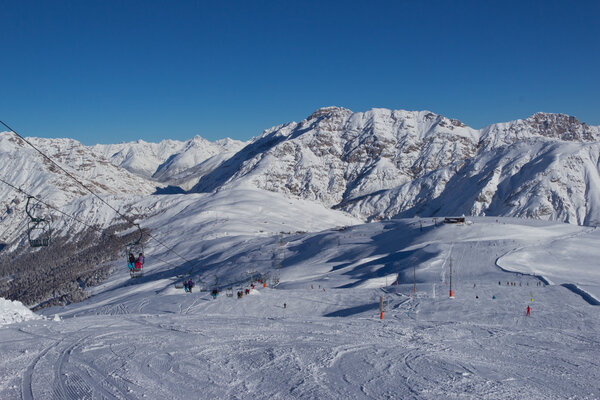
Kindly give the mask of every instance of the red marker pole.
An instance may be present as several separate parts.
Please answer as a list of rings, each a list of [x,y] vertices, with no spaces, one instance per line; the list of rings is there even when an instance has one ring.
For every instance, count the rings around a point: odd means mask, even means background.
[[[450,298],[453,298],[452,281],[452,259],[450,262],[450,267],[449,282],[450,286],[449,295]]]

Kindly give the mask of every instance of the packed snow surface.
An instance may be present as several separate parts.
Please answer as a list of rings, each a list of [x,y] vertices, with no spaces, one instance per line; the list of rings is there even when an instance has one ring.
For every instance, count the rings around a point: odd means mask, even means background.
[[[310,203],[249,189],[205,195],[159,197],[164,211],[145,221],[166,244],[198,264],[190,265],[152,241],[148,245],[145,277],[130,280],[124,263],[115,266],[115,273],[84,302],[43,310],[43,316],[61,315],[58,321],[33,319],[0,328],[0,399],[85,398],[159,399],[170,398],[308,399],[375,398],[455,399],[464,398],[509,399],[599,399],[600,308],[593,304],[599,281],[597,229],[571,225],[507,218],[474,218],[464,225],[441,224],[439,219],[398,219],[367,224]],[[250,278],[269,272],[267,287],[257,281],[251,290]],[[185,292],[180,283],[190,277],[197,283],[191,294]],[[214,300],[210,293],[215,286],[221,290]],[[280,284],[273,285],[273,276],[279,275]],[[238,299],[237,291],[251,291]],[[451,270],[453,297],[449,298]],[[383,320],[379,310],[383,296]]]

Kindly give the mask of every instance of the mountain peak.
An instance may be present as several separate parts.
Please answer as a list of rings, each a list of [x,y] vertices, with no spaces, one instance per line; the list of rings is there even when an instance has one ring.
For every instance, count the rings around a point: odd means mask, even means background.
[[[576,117],[565,114],[561,114],[537,112],[524,121],[542,136],[555,138],[568,141],[582,141],[586,142],[598,140],[598,132],[584,123],[581,123]]]
[[[334,106],[328,106],[326,107],[322,107],[314,111],[307,119],[308,120],[309,120],[320,117],[326,115],[336,114],[343,113],[352,113],[352,111],[348,109],[342,107]]]
[[[550,121],[561,123],[578,124],[580,123],[576,117],[565,114],[559,113],[555,113],[537,112],[526,119],[537,122]]]

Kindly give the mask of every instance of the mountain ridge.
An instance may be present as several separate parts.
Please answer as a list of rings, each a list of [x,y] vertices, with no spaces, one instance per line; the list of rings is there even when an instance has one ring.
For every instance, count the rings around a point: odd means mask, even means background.
[[[581,123],[573,116],[538,112],[527,118],[491,125],[479,130],[468,127],[464,123],[427,111],[415,111],[376,109],[356,113],[341,107],[322,107],[302,121],[283,124],[266,130],[246,148],[232,158],[229,167],[223,165],[201,179],[192,192],[207,192],[246,181],[257,187],[319,202],[367,220],[387,218],[397,215],[409,217],[417,215],[434,216],[443,210],[448,214],[524,216],[549,219],[580,224],[596,224],[600,219],[594,193],[599,174],[596,154],[600,128]],[[486,160],[487,176],[494,170],[504,171],[494,179],[502,179],[502,183],[483,185],[483,175],[476,181],[462,184],[469,193],[465,200],[468,204],[457,204],[447,183],[459,184],[458,174],[472,177],[478,175],[478,171],[465,169],[465,165],[482,169],[481,163],[470,162],[480,157]],[[521,142],[528,149],[538,149],[541,153],[523,153],[534,158],[545,155],[555,160],[546,165],[553,170],[543,172],[554,177],[548,183],[539,172],[527,173],[532,160],[511,163],[509,171],[502,165],[492,166],[492,162],[503,164],[504,157],[519,158],[514,152]],[[553,151],[543,152],[538,143],[553,144]],[[437,208],[423,206],[435,199],[443,203]],[[401,198],[382,201],[383,193]],[[535,201],[540,197],[549,197],[549,201]],[[536,187],[536,192],[527,191],[525,187]],[[519,191],[525,198],[515,199]],[[516,191],[509,190],[511,184],[516,186]],[[568,185],[578,187],[574,192]],[[518,174],[516,181],[511,174]]]
[[[130,179],[125,187],[105,177],[103,184],[117,185],[119,193],[151,194],[153,187],[178,186],[189,192],[210,192],[232,186],[249,184],[257,188],[318,202],[328,207],[344,211],[364,220],[384,219],[396,216],[439,216],[449,214],[518,216],[549,219],[579,224],[597,224],[600,219],[596,183],[600,181],[597,155],[600,127],[588,125],[569,115],[538,112],[526,118],[489,125],[481,129],[474,129],[459,121],[426,110],[412,111],[375,108],[357,113],[341,106],[320,107],[300,122],[290,122],[271,127],[247,142],[224,139],[212,143],[199,136],[186,141],[164,140],[158,143],[149,143],[142,140],[112,145],[84,146],[70,139],[33,139],[49,148],[60,161],[73,162],[69,157],[75,151],[87,154],[88,162],[80,160],[74,163],[75,171],[86,166],[88,175],[99,174],[121,176],[115,171],[102,173],[103,167],[91,172],[90,163],[99,166],[111,164],[143,179],[135,184]],[[22,170],[24,164],[10,163],[14,171]],[[50,179],[51,184],[63,184],[58,181]],[[142,181],[145,189],[138,188]]]

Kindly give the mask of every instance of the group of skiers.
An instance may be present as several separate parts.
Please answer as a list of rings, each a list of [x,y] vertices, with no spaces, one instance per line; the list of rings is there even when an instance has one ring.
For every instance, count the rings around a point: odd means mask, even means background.
[[[143,253],[139,253],[139,255],[137,258],[132,254],[134,253],[129,253],[128,260],[128,266],[130,271],[133,270],[139,270],[141,269],[143,264],[144,264],[144,257]]]

